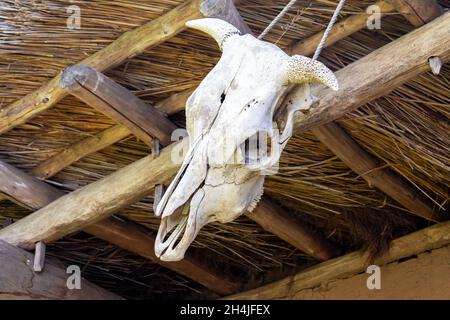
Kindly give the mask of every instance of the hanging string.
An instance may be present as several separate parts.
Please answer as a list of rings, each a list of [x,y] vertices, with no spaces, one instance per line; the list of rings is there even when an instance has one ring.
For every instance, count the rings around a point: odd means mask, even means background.
[[[319,56],[332,29],[337,20],[339,14],[345,3],[345,0],[340,0],[328,25],[323,35],[319,44],[316,49],[316,50],[312,59],[317,60]],[[274,19],[264,30],[258,37],[258,39],[264,38],[267,34],[279,21],[294,4],[298,0],[291,0],[283,9]]]
[[[319,56],[332,29],[337,20],[339,13],[343,7],[345,3],[345,0],[340,0],[330,21],[325,31],[319,44],[316,49],[316,50],[312,59],[317,60]]]
[[[283,9],[274,19],[264,30],[258,37],[258,39],[260,39],[264,38],[267,34],[279,21],[286,13],[295,3],[298,0],[290,0],[290,1]]]

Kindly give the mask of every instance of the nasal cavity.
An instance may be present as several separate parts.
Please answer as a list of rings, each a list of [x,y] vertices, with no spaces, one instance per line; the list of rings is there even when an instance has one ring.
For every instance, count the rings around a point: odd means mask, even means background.
[[[224,91],[221,95],[220,101],[222,102],[220,103],[223,103],[225,99],[226,95]]]

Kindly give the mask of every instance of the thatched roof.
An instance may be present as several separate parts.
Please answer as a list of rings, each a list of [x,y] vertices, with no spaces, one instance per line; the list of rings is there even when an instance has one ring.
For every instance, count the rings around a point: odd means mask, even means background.
[[[291,212],[293,217],[302,221],[346,252],[359,248],[368,248],[375,254],[384,248],[392,238],[424,227],[428,222],[415,216],[352,171],[311,133],[292,138],[282,157],[280,173],[266,179],[265,194]],[[72,1],[55,0],[33,1],[0,1],[0,108],[33,91],[66,67],[78,62],[111,42],[124,32],[154,19],[182,1],[157,1],[129,0],[77,2],[82,12],[82,30],[66,29],[67,7]],[[380,159],[432,201],[437,211],[445,212],[448,205],[449,169],[449,135],[450,69],[445,65],[438,77],[429,72],[417,77],[385,96],[362,106],[337,122],[366,150]],[[58,241],[49,247],[51,255],[63,261],[83,265],[85,277],[124,296],[133,298],[183,296],[194,293],[203,296],[210,295],[205,289],[190,280],[149,261],[80,232]],[[220,53],[213,41],[197,32],[187,30],[106,73],[145,101],[153,103],[197,85],[219,59]],[[313,264],[314,260],[243,216],[230,224],[213,224],[204,228],[193,245],[212,264],[250,282],[255,279],[267,281]],[[67,97],[55,106],[28,122],[0,136],[0,159],[26,171],[74,143],[111,126],[114,122],[73,97]],[[149,147],[132,136],[78,161],[46,181],[65,191],[75,190],[101,178],[149,154]],[[323,50],[320,60],[335,71],[412,30],[413,26],[400,14],[393,13],[382,20],[382,30],[362,30]],[[337,1],[299,1],[264,40],[277,43],[282,49],[325,28],[333,12]],[[286,1],[248,0],[238,5],[238,10],[255,34],[259,34],[285,5]],[[160,220],[153,217],[152,198],[149,197],[121,211],[119,215],[140,223],[156,231]],[[3,218],[19,219],[30,212],[9,201],[0,202],[0,224]],[[363,12],[373,1],[348,0],[340,18]],[[176,114],[171,119],[181,127],[184,123],[184,114]],[[446,0],[440,4],[448,8],[450,2]]]

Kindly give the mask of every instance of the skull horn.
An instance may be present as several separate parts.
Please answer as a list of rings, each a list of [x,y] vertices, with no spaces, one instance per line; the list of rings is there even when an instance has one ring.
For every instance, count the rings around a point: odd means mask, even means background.
[[[318,61],[310,59],[310,58],[298,55],[294,55],[288,59],[288,69],[287,73],[289,82],[292,83],[302,84],[303,83],[320,83],[330,88],[335,91],[339,90],[338,89],[338,81],[336,77],[333,72],[329,69],[322,63]]]
[[[219,46],[220,50],[223,50],[223,46],[226,40],[231,37],[235,35],[240,35],[240,31],[232,25],[220,19],[214,18],[205,18],[193,20],[186,22],[186,26],[190,28],[196,29],[204,32],[208,34],[215,39]]]

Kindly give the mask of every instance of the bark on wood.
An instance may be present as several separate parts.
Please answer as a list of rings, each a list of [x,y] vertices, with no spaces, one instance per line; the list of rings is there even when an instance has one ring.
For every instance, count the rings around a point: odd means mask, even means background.
[[[238,291],[238,285],[223,274],[201,262],[197,261],[187,254],[184,260],[174,263],[166,263],[162,261],[154,255],[154,237],[149,231],[137,224],[125,221],[116,217],[112,217],[90,225],[82,230],[88,233],[113,244],[149,259],[172,270],[182,274],[203,285],[213,291],[222,294],[229,294]],[[42,208],[64,195],[63,192],[21,171],[6,163],[0,162],[0,181],[2,181],[2,185],[0,185],[0,191],[9,194],[15,198],[17,203],[28,208],[37,210]]]
[[[398,12],[402,14],[413,26],[419,27],[438,17],[443,14],[444,10],[438,3],[438,1],[434,0],[390,0],[392,4]]]
[[[22,299],[57,299],[80,300],[121,300],[122,298],[95,285],[84,279],[81,282],[81,289],[70,290],[67,286],[67,280],[70,275],[64,270],[48,262],[46,264],[44,271],[36,274],[33,270],[33,255],[23,250],[2,241],[0,241],[0,259],[1,263],[0,274],[0,300]]]
[[[68,92],[99,111],[126,127],[144,142],[151,146],[153,138],[157,138],[164,146],[171,143],[171,134],[176,128],[176,126],[152,106],[145,103],[128,90],[101,73],[85,65],[78,65],[66,69],[63,74],[61,79],[60,86]]]
[[[392,241],[389,252],[377,259],[372,264],[368,260],[367,253],[360,251],[352,253],[321,263],[295,275],[262,287],[228,297],[225,299],[258,299],[262,300],[271,299],[286,299],[293,298],[297,292],[309,288],[316,287],[331,280],[348,277],[361,272],[365,271],[368,265],[373,264],[380,266],[401,259],[416,255],[425,251],[442,247],[450,243],[450,222],[445,222],[424,229],[405,236]]]
[[[172,10],[140,27],[125,33],[112,43],[93,55],[80,62],[93,68],[100,72],[112,68],[141,53],[146,49],[165,41],[182,31],[186,28],[185,23],[190,20],[206,17],[212,17],[221,18],[225,20],[230,19],[231,23],[239,24],[235,9],[231,0],[188,0]],[[40,88],[5,108],[0,109],[0,134],[5,132],[23,123],[49,108],[66,96],[66,92],[58,86],[62,75],[58,75]]]

